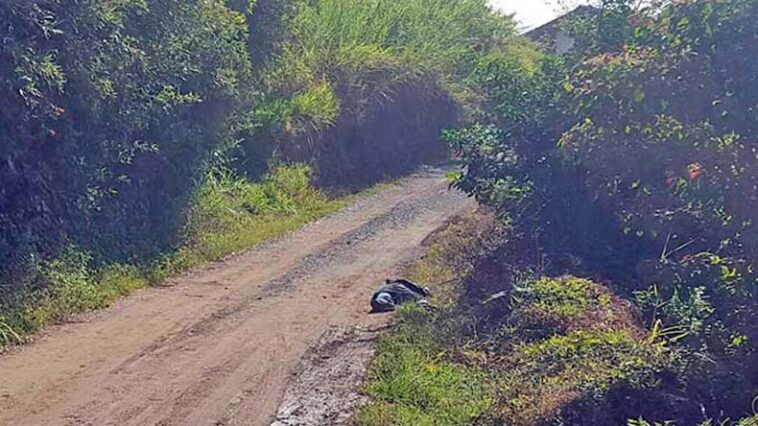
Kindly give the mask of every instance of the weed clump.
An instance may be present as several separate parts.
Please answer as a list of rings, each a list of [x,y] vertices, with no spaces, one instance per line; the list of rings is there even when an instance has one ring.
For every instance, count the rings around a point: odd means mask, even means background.
[[[676,367],[677,354],[663,345],[646,338],[647,334],[638,324],[631,306],[612,294],[608,289],[592,281],[571,276],[554,278],[541,277],[512,292],[512,311],[494,340],[489,368],[497,372],[493,377],[498,393],[498,404],[492,415],[493,421],[516,425],[539,425],[570,416],[575,404],[583,403],[583,416],[588,416],[589,406],[601,403],[609,394],[613,388],[650,389],[656,386],[661,375]],[[610,415],[617,420],[626,418],[622,407],[615,407],[618,412]]]
[[[522,337],[540,338],[558,334],[564,334],[576,330],[619,329],[635,330],[637,326],[630,304],[615,296],[606,288],[591,281],[570,276],[555,278],[543,278],[533,281],[522,287],[515,288],[511,294],[513,310],[509,319],[509,326]]]
[[[382,339],[369,374],[369,382],[364,391],[374,399],[373,403],[362,410],[358,417],[358,423],[364,425],[460,425],[471,424],[487,412],[494,401],[492,392],[486,379],[486,373],[475,366],[455,362],[445,353],[452,337],[450,333],[456,333],[460,330],[452,321],[455,317],[448,312],[431,316],[417,307],[402,307],[397,332]]]
[[[502,373],[497,379],[500,404],[497,409],[497,417],[517,425],[541,424],[551,419],[557,419],[569,414],[573,405],[583,401],[602,401],[614,386],[636,389],[652,388],[656,386],[659,374],[672,366],[672,358],[665,347],[638,340],[629,330],[582,330],[563,335],[555,335],[535,343],[519,343],[503,358]],[[589,415],[585,410],[581,416]]]

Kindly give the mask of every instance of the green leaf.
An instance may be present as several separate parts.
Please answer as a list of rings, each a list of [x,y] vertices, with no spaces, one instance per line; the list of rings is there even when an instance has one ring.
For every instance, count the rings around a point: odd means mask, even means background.
[[[638,87],[635,91],[634,96],[634,100],[639,103],[643,103],[646,98],[646,94],[642,88]]]

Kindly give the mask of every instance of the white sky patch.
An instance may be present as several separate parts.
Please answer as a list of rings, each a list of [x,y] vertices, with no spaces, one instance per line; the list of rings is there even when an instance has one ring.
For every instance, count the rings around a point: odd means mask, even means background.
[[[567,8],[583,3],[590,3],[586,1],[534,0],[489,0],[490,4],[498,10],[511,14],[515,14],[517,19],[523,28],[528,29],[534,28],[552,20],[564,13]],[[563,3],[563,7],[558,5]]]
[[[542,0],[490,0],[490,4],[495,8],[506,13],[512,14],[515,13],[517,19],[524,28],[532,28],[548,22],[558,16],[556,11]]]

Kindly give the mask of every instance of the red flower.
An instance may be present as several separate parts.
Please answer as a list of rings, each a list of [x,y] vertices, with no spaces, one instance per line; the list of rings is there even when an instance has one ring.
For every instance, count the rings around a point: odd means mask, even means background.
[[[57,107],[52,108],[56,116],[60,117],[64,115],[66,111],[64,108],[55,106]]]
[[[49,135],[54,138],[57,136],[57,131],[54,129],[49,129],[48,132]]]
[[[688,166],[688,168],[689,176],[690,180],[697,180],[701,176],[703,172],[702,167],[699,163],[693,163]]]

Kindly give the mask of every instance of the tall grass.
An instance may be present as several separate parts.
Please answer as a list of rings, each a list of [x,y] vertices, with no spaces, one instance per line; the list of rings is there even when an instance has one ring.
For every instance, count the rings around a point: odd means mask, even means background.
[[[303,7],[291,22],[292,41],[283,45],[281,58],[272,65],[266,75],[267,84],[276,92],[297,93],[308,87],[329,82],[347,103],[360,104],[372,97],[391,99],[392,88],[422,76],[437,83],[455,95],[465,90],[463,82],[480,56],[513,34],[513,25],[510,19],[492,13],[485,0],[409,0],[401,2],[392,0],[320,0]]]
[[[231,170],[222,169],[209,174],[197,192],[188,216],[182,238],[184,242],[177,251],[156,262],[150,269],[150,281],[160,281],[175,273],[219,258],[295,229],[315,219],[337,210],[346,204],[346,199],[330,199],[310,186],[311,172],[307,166],[298,165],[278,168],[260,182],[253,183],[238,177]]]
[[[497,39],[498,33],[507,33],[509,21],[500,19],[491,14],[485,0],[412,0],[401,2],[390,0],[321,0],[316,7],[306,9],[299,16],[294,25],[295,36],[306,43],[301,46],[302,51],[317,54],[308,58],[316,64],[350,57],[349,52],[359,50],[368,54],[352,58],[358,60],[362,57],[370,59],[368,46],[374,47],[376,54],[390,53],[404,62],[421,70],[449,76],[460,75],[461,68],[471,66],[478,55]]]

